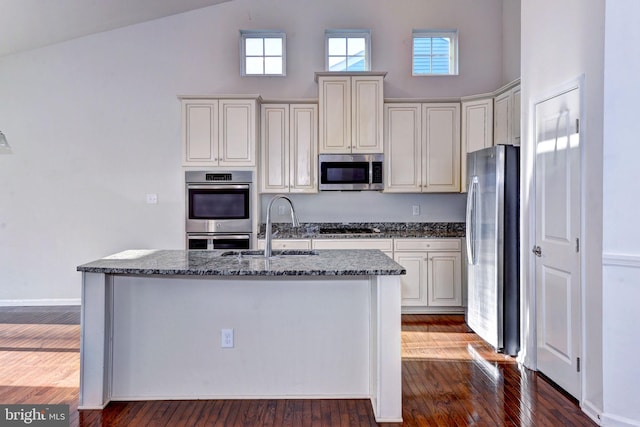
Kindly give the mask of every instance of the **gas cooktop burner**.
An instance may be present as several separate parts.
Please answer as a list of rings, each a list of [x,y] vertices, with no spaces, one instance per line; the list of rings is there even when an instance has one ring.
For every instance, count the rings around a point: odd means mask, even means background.
[[[340,235],[351,234],[373,234],[376,232],[370,228],[320,228],[319,233],[324,235],[329,234],[336,234]]]

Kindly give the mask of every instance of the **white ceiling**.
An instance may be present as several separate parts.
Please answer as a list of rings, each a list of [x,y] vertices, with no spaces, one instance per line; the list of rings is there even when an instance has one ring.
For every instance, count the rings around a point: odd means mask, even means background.
[[[13,53],[41,47],[71,39],[180,13],[225,2],[231,0],[0,0],[0,57]]]

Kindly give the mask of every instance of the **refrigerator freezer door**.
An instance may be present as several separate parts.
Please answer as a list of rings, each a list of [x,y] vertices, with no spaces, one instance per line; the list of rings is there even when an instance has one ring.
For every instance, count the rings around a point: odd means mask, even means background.
[[[495,348],[500,349],[503,345],[502,282],[501,276],[503,243],[501,206],[503,202],[502,193],[504,182],[504,147],[498,146],[469,154],[468,181],[471,187],[474,182],[475,213],[466,227],[472,240],[475,262],[468,265],[468,306],[466,314],[467,323],[476,333]]]

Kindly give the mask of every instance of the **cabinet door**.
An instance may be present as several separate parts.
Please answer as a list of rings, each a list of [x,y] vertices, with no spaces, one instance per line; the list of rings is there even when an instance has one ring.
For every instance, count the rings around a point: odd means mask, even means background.
[[[306,250],[311,249],[311,239],[272,239],[272,249],[285,250]],[[265,249],[266,243],[264,239],[259,239],[257,242],[257,249]]]
[[[486,99],[476,100],[462,103],[462,121],[461,138],[461,191],[466,193],[466,175],[467,171],[466,167],[467,153],[476,151],[493,146],[493,98]]]
[[[513,108],[512,121],[512,134],[513,144],[520,145],[521,137],[520,139],[521,103],[521,91],[520,86],[513,89],[512,104]]]
[[[352,131],[351,150],[354,153],[381,153],[383,149],[383,78],[379,76],[356,76],[351,78],[351,95],[352,99],[351,104],[351,127]]]
[[[462,306],[462,294],[461,275],[462,269],[460,252],[429,252],[428,257],[428,293],[428,306]]]
[[[219,100],[219,122],[220,166],[255,166],[256,126],[256,115],[257,101],[253,100]]]
[[[511,137],[512,130],[512,99],[511,92],[508,91],[494,98],[494,145],[505,144],[511,144],[512,135]]]
[[[320,153],[341,153],[350,152],[351,140],[351,77],[347,76],[338,76],[334,77],[319,77],[319,121],[320,125],[319,132],[320,145],[319,150]]]
[[[421,104],[411,103],[403,103],[401,104],[384,104],[384,141],[385,163],[385,192],[421,192],[422,169]]]
[[[218,159],[218,100],[182,100],[183,158],[183,165],[217,165]]]
[[[406,274],[401,276],[401,306],[425,306],[428,304],[427,295],[427,282],[428,258],[426,252],[402,252],[394,254],[394,261],[406,268]]]
[[[317,156],[318,136],[317,124],[318,120],[318,106],[315,104],[292,104],[290,107],[290,127],[289,136],[290,140],[289,159],[289,191],[299,193],[316,193],[318,190]]]
[[[287,192],[289,188],[289,104],[267,104],[261,106],[261,174],[260,191],[263,193],[272,193]]]
[[[422,155],[423,169],[422,192],[460,192],[460,105],[456,103],[442,104],[423,104],[423,111],[422,120],[424,147]]]

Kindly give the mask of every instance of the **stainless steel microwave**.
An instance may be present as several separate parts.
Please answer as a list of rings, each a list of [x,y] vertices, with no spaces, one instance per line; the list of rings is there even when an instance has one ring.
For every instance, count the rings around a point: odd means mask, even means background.
[[[384,189],[383,176],[383,164],[384,158],[383,154],[321,154],[319,157],[319,190],[380,190]]]

